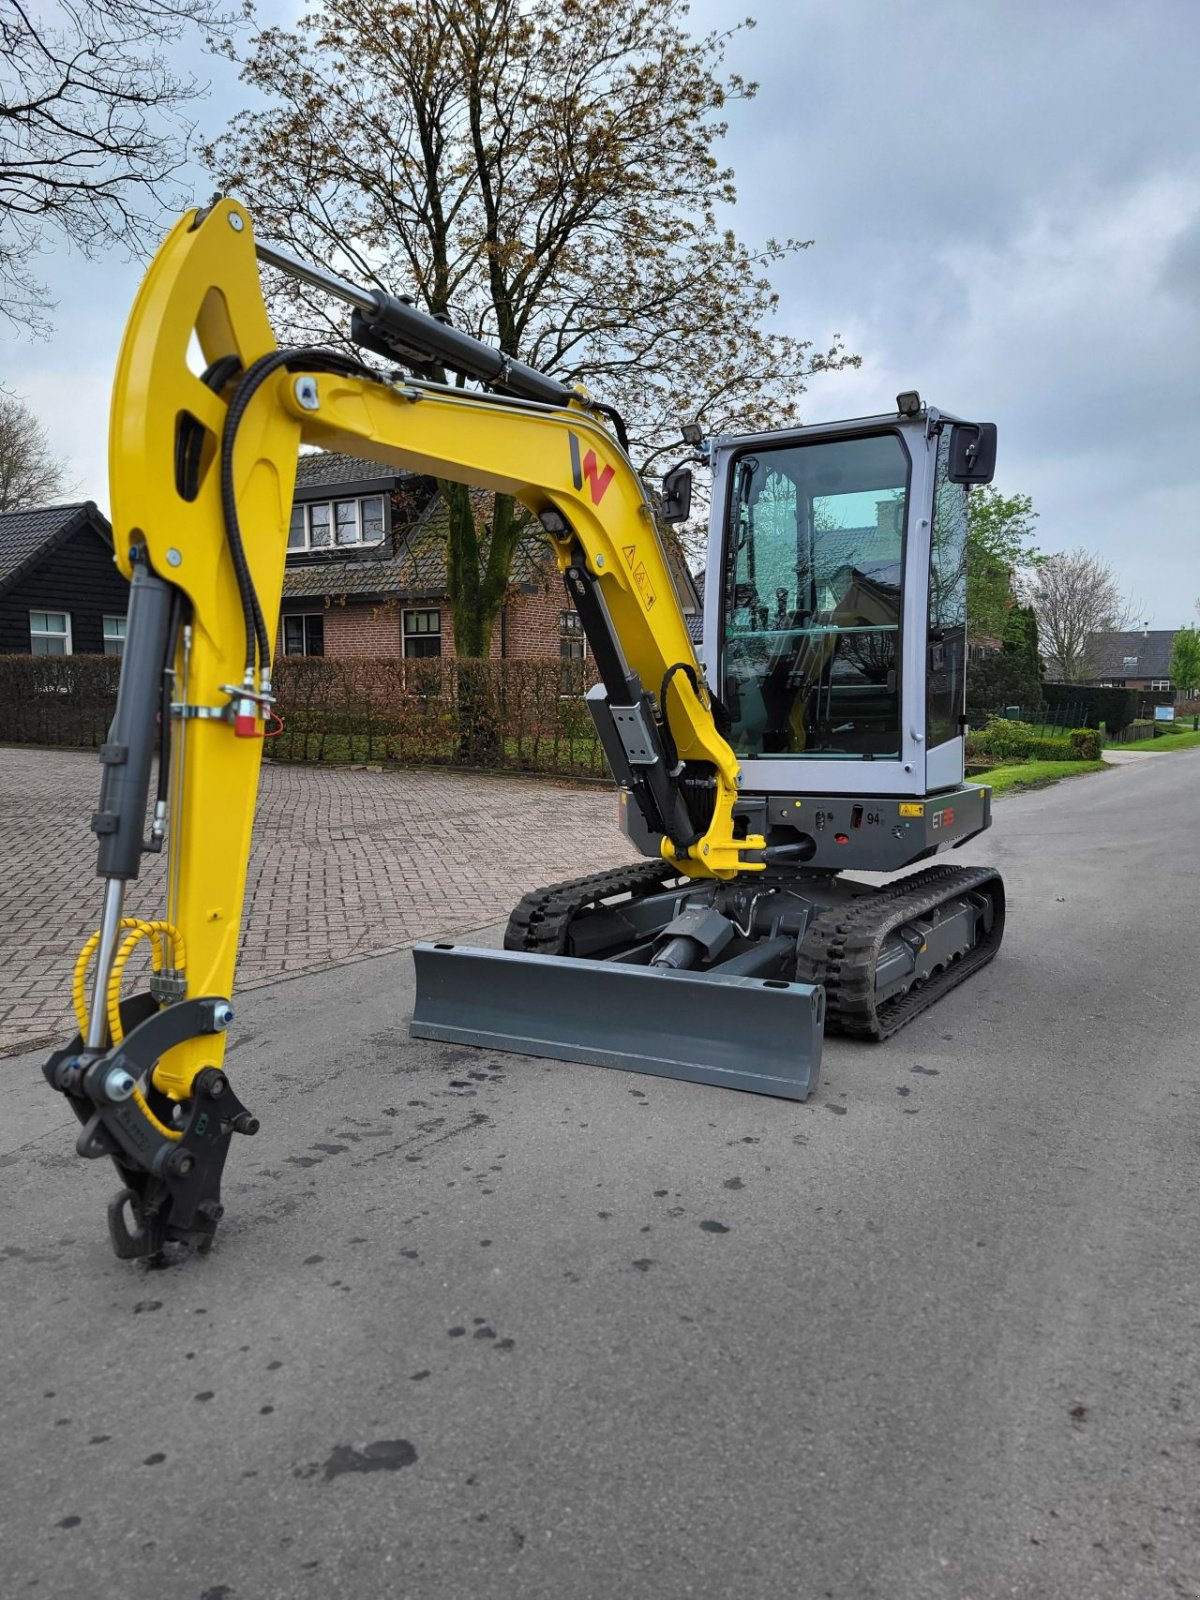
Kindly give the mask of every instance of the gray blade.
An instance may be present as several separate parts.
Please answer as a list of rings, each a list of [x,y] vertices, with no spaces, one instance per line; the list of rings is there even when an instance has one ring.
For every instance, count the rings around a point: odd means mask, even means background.
[[[411,1030],[413,1036],[621,1069],[798,1100],[806,1099],[818,1086],[823,1038],[824,990],[819,986],[768,979],[722,976],[518,952],[426,943],[415,946],[416,994]]]

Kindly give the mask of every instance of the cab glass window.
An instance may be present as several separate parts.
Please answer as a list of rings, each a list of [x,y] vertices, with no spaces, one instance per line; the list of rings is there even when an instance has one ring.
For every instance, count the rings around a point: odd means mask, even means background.
[[[723,611],[722,694],[732,716],[734,748],[740,755],[834,759],[898,759],[900,754],[900,656],[901,590],[909,476],[909,456],[898,434],[764,449],[741,457],[734,466]]]

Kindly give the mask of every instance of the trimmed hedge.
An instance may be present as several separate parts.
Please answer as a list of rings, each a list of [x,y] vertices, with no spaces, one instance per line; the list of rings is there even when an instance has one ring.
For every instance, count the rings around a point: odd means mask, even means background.
[[[1093,687],[1070,683],[1048,683],[1044,685],[1043,692],[1046,704],[1052,710],[1061,704],[1073,707],[1072,715],[1082,714],[1082,719],[1089,728],[1098,729],[1102,722],[1109,733],[1118,733],[1135,718],[1138,697],[1135,691],[1127,689]]]
[[[591,662],[547,659],[485,661],[445,659],[414,660],[283,657],[275,663],[275,688],[283,729],[264,745],[268,759],[337,763],[392,762],[427,765],[440,764],[602,778],[609,773],[583,694],[594,678]],[[115,708],[120,659],[94,656],[42,657],[0,654],[0,742],[96,749],[105,741]]]
[[[590,662],[546,659],[480,661],[441,658],[418,660],[287,657],[275,663],[275,688],[284,731],[266,744],[269,759],[346,763],[385,761],[425,765],[444,764],[603,778],[609,771],[582,694],[594,678]]]
[[[975,731],[968,736],[966,750],[968,759],[986,757],[1001,761],[1061,761],[1098,759],[1100,752],[1099,736],[1094,730],[1076,729],[1061,737],[1038,736],[1029,724],[993,716],[982,730]]]
[[[60,656],[35,656],[0,654],[0,742],[96,749],[105,741],[115,708],[121,662],[119,658],[82,655]]]

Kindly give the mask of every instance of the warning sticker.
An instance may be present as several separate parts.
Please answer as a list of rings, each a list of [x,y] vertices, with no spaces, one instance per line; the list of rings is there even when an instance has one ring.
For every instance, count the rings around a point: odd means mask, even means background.
[[[644,563],[639,563],[633,570],[633,579],[646,609],[649,610],[655,602],[655,596],[649,576]]]
[[[628,565],[632,571],[635,566],[637,561],[636,546],[631,544],[627,546],[622,547],[624,556]]]
[[[899,806],[899,815],[902,817],[922,817],[924,814],[924,806],[921,804],[909,803],[901,803]]]

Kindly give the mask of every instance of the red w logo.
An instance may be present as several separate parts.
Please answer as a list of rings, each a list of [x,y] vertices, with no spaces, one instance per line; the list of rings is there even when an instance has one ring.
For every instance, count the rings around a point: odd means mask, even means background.
[[[615,469],[611,466],[605,466],[602,471],[595,451],[590,449],[580,464],[579,439],[572,433],[568,433],[572,465],[572,473],[575,489],[581,489],[586,478],[594,505],[599,504],[615,475]]]
[[[600,472],[596,453],[590,449],[583,461],[582,472],[589,486],[593,503],[599,505],[615,473],[614,467],[607,466]]]

